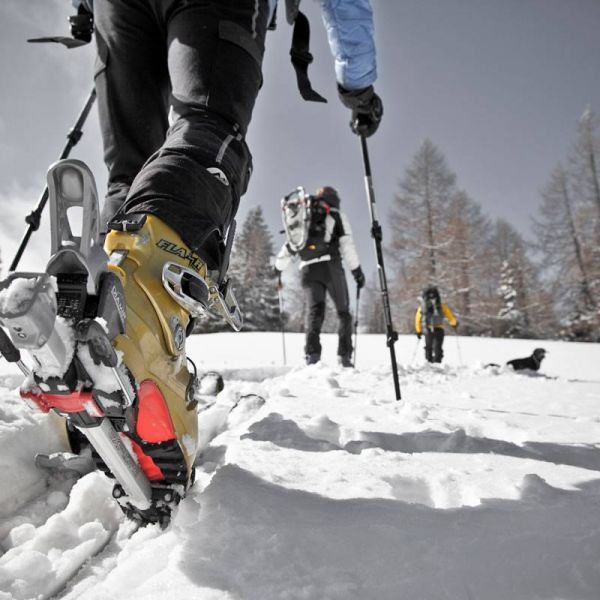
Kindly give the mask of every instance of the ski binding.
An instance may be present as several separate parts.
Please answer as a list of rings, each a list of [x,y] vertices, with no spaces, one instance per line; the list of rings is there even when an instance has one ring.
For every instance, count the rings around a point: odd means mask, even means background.
[[[0,329],[0,350],[7,360],[17,363],[27,376],[20,393],[23,399],[33,408],[45,413],[51,410],[62,416],[89,440],[97,466],[116,479],[113,494],[127,515],[142,523],[168,523],[171,509],[182,497],[186,486],[167,483],[156,476],[162,472],[146,449],[152,446],[137,433],[135,416],[144,406],[155,401],[157,388],[150,380],[138,384],[113,348],[112,339],[125,332],[126,304],[120,279],[106,267],[109,259],[100,242],[99,211],[96,188],[92,173],[83,162],[69,159],[54,164],[48,172],[51,230],[51,258],[44,273],[12,273],[0,283],[0,323],[9,334]],[[72,208],[81,211],[82,223],[80,237],[73,234],[69,218]],[[29,354],[33,362],[31,369],[21,359],[22,349]],[[164,463],[175,472],[181,473],[181,464]],[[173,455],[161,447],[163,462]],[[42,457],[41,463],[53,466]]]

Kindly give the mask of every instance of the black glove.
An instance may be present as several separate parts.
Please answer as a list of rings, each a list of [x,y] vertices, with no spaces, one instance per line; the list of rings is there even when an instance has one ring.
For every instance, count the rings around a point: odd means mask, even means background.
[[[421,339],[422,335],[422,334],[423,333],[419,332],[417,333],[416,334],[416,335],[419,341]]]
[[[85,2],[80,3],[77,14],[70,17],[69,18],[71,32],[71,36],[75,39],[89,43],[91,40],[94,27],[93,13],[89,9]]]
[[[353,132],[358,135],[368,137],[375,133],[381,120],[383,113],[383,105],[381,99],[374,91],[373,85],[361,90],[349,91],[338,85],[338,90],[339,96],[343,104],[352,111],[352,117],[350,125]]]
[[[365,277],[363,272],[360,266],[357,267],[357,268],[351,271],[352,274],[354,278],[358,288],[359,289],[363,288],[365,284]]]

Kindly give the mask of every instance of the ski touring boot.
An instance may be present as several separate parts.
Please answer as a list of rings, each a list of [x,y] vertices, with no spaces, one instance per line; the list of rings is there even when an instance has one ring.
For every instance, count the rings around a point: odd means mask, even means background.
[[[109,231],[104,248],[100,244],[98,199],[93,176],[83,162],[63,159],[49,169],[48,182],[51,218],[51,258],[44,273],[13,273],[0,283],[0,323],[9,332],[0,334],[0,351],[27,374],[20,395],[33,407],[47,413],[52,409],[89,440],[96,465],[116,482],[112,493],[125,513],[134,520],[166,526],[172,510],[193,483],[198,434],[195,395],[197,384],[194,367],[190,373],[185,352],[186,331],[192,317],[203,315],[224,316],[237,329],[241,324],[241,315],[227,281],[222,287],[210,282],[204,262],[186,247],[178,235],[156,217],[136,214],[119,224],[120,231]],[[74,235],[71,225],[72,208],[82,212],[81,236]],[[30,369],[21,358],[21,350],[26,350],[34,362]]]
[[[351,354],[343,354],[338,356],[338,361],[339,365],[343,368],[352,368],[355,366],[354,365]]]
[[[320,354],[317,354],[313,353],[311,354],[307,354],[305,357],[305,361],[306,365],[312,365],[316,364],[320,362]]]

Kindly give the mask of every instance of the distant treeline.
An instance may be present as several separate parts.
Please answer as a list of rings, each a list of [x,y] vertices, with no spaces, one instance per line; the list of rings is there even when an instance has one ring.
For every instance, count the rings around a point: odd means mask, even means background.
[[[457,177],[449,168],[442,152],[428,139],[422,144],[400,182],[390,215],[391,233],[387,248],[392,275],[394,317],[399,331],[411,331],[417,297],[427,284],[433,283],[439,286],[445,299],[460,317],[462,334],[514,337],[553,338],[592,341],[599,341],[600,273],[600,142],[597,120],[589,107],[581,117],[574,145],[566,155],[564,164],[556,165],[542,191],[542,202],[532,224],[533,239],[527,240],[507,221],[492,219],[482,211],[480,204],[457,185]],[[363,319],[368,331],[382,331],[383,324],[376,300],[377,292],[374,280],[369,289]]]

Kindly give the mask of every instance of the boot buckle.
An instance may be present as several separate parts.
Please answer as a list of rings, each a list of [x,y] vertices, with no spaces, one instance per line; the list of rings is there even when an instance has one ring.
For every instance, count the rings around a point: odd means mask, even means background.
[[[166,262],[163,268],[162,276],[163,285],[171,297],[194,317],[205,316],[216,318],[223,318],[236,332],[241,329],[243,320],[242,314],[232,289],[230,280],[225,281],[221,286],[208,282],[193,270],[173,262]]]
[[[173,262],[168,262],[163,266],[162,275],[162,279],[163,285],[171,297],[194,317],[210,315],[215,316],[210,309],[210,288],[206,281],[196,272],[191,269]]]

